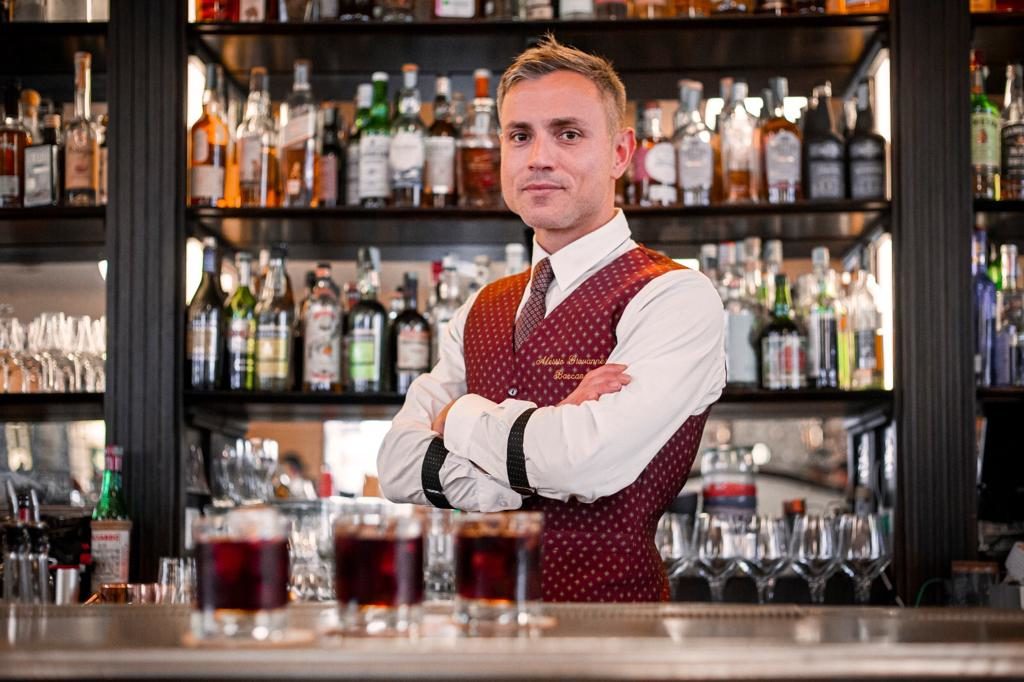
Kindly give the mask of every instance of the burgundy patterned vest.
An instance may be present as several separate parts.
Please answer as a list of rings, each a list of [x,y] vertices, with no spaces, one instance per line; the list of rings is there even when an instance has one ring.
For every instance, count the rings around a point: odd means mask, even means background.
[[[625,306],[651,279],[682,266],[641,246],[624,254],[586,280],[538,325],[517,353],[512,350],[516,312],[530,278],[530,271],[496,281],[482,290],[469,313],[464,338],[468,391],[499,403],[510,396],[545,406],[556,405],[573,391],[587,371],[604,363],[617,343],[615,330]],[[680,427],[638,477],[625,489],[586,505],[574,499],[567,502],[538,497],[526,499],[524,508],[544,511],[542,590],[544,601],[660,601],[669,598],[665,571],[653,539],[658,519],[684,485],[693,463],[708,412],[693,417],[680,416]]]

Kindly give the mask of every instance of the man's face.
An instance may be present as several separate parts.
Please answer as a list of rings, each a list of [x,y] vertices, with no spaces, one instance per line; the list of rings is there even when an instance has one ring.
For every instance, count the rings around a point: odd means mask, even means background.
[[[539,230],[593,230],[612,217],[615,180],[624,172],[633,150],[632,130],[611,131],[608,111],[602,94],[590,80],[574,72],[558,71],[533,80],[524,80],[513,86],[503,98],[501,112],[501,188],[506,203],[528,225]]]

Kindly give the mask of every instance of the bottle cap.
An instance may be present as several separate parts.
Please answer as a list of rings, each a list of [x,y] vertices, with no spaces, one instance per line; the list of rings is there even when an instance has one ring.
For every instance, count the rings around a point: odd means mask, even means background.
[[[812,250],[812,264],[815,266],[828,266],[830,262],[830,257],[829,248],[822,246],[816,247]]]
[[[388,83],[389,78],[387,73],[382,71],[377,71],[372,74],[372,80],[375,82],[383,82]]]
[[[437,75],[435,83],[435,88],[436,96],[443,96],[447,98],[450,97],[451,87],[449,77],[444,75]]]

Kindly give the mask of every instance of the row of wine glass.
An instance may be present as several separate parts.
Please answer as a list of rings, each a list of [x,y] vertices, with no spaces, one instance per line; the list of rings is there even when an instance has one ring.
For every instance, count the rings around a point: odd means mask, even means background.
[[[106,320],[104,316],[95,320],[88,316],[69,316],[62,313],[44,313],[25,324],[12,315],[10,305],[0,304],[0,393],[58,393],[103,392],[105,388]]]

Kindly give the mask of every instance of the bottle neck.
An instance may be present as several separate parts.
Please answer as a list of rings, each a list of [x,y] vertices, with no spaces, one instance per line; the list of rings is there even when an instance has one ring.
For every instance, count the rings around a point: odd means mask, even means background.
[[[418,116],[421,106],[420,95],[416,89],[406,89],[403,93],[398,106],[399,113],[404,116],[410,118]]]
[[[208,116],[215,116],[219,115],[220,105],[219,99],[215,90],[209,88],[204,91],[203,100],[203,107],[204,113]]]
[[[459,284],[459,278],[457,270],[451,269],[447,269],[442,272],[441,285],[442,300],[452,303],[458,302],[460,297]]]
[[[1011,252],[1002,258],[1001,267],[1001,271],[1002,287],[1004,291],[1016,291],[1018,287],[1018,277],[1017,254]]]
[[[250,288],[252,273],[251,261],[245,259],[238,262],[239,280],[238,289],[241,290]]]
[[[972,242],[972,254],[973,274],[978,275],[987,273],[987,256],[986,252],[987,244],[986,240],[976,235]]]
[[[278,258],[273,258],[270,260],[268,272],[265,282],[263,283],[262,298],[268,300],[284,295],[286,287],[286,281],[284,264],[282,259]]]
[[[971,77],[971,95],[984,95],[984,88],[985,80],[984,67],[980,65],[972,66]]]
[[[789,318],[791,314],[791,307],[790,292],[788,283],[776,282],[776,294],[773,309],[773,313],[776,318]]]
[[[216,249],[207,247],[204,251],[203,260],[203,269],[204,275],[208,275],[212,277],[216,277],[218,268],[217,267]]]
[[[361,300],[374,301],[378,299],[380,285],[379,284],[379,275],[375,269],[371,267],[364,267],[360,274],[358,287]]]
[[[435,98],[434,107],[435,120],[442,121],[449,121],[451,116],[450,107],[450,102],[445,94],[440,94]]]
[[[88,67],[83,65],[79,67],[79,76],[76,80],[75,97],[75,116],[80,119],[89,119],[91,106],[91,75]]]

